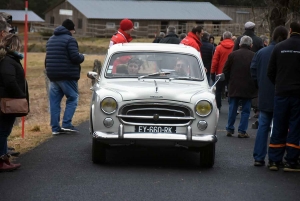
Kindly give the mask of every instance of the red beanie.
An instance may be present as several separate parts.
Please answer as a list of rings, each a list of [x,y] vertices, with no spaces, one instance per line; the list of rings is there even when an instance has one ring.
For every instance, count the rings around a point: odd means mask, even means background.
[[[126,31],[132,29],[134,26],[132,21],[128,19],[123,19],[120,23],[120,29],[124,31]]]

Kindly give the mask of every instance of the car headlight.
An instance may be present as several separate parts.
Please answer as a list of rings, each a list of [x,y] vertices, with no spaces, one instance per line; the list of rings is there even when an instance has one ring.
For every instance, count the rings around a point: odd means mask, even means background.
[[[103,99],[100,104],[100,107],[103,112],[107,114],[111,114],[115,112],[116,111],[118,106],[116,100],[114,98],[110,97],[107,97]]]
[[[195,107],[195,111],[197,115],[201,117],[205,117],[209,115],[210,115],[210,114],[212,111],[212,105],[209,101],[205,100],[202,100],[198,101]]]

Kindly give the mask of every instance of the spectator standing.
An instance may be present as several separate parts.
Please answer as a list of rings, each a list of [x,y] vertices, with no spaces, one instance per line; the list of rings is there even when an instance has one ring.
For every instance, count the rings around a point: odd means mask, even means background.
[[[29,102],[28,93],[28,88],[27,83],[25,79],[25,75],[24,70],[20,61],[23,57],[23,55],[19,53],[21,50],[22,44],[20,40],[16,35],[12,34],[8,34],[2,38],[0,45],[0,98],[26,98]],[[4,114],[0,114],[0,172],[5,171],[11,171],[17,169],[22,165],[10,162],[9,157],[7,146],[7,138],[11,133],[16,117],[11,115]],[[0,26],[2,24],[0,21]]]
[[[210,86],[210,74],[212,61],[213,55],[215,51],[215,48],[213,44],[209,42],[209,39],[210,35],[206,32],[204,32],[202,38],[201,37],[202,45],[200,49],[202,54],[202,59],[204,66],[207,70],[206,75],[207,75],[207,79]]]
[[[78,44],[75,38],[71,35],[75,33],[75,26],[72,20],[67,19],[61,24],[63,25],[58,27],[54,30],[54,34],[48,41],[46,47],[46,58],[45,63],[47,76],[50,81],[50,90],[49,94],[51,119],[52,133],[54,135],[60,134],[66,132],[79,132],[72,124],[72,119],[77,107],[79,95],[78,90],[78,81],[80,78],[81,64],[84,60],[84,56],[78,51]],[[60,123],[60,116],[61,108],[60,106],[63,96],[67,96],[66,105],[61,128]]]
[[[267,36],[263,35],[261,35],[260,38],[262,39],[263,43],[263,47],[267,47],[269,44],[269,38]]]
[[[242,36],[240,36],[236,39],[233,51],[234,51],[240,48],[240,41],[243,36],[248,36],[252,38],[253,44],[251,49],[253,52],[257,52],[259,50],[263,47],[263,42],[261,38],[255,35],[254,31],[255,29],[255,25],[254,23],[249,21],[250,22],[246,22],[244,26],[245,27],[245,31]]]
[[[178,37],[176,33],[176,28],[173,26],[169,26],[167,29],[167,35],[163,38],[161,39],[159,43],[177,44],[179,44],[181,40]]]
[[[128,43],[132,41],[132,39],[131,34],[134,29],[134,26],[132,21],[126,18],[120,22],[120,26],[118,30],[112,37],[110,41],[109,47],[110,47],[115,44],[122,43]]]
[[[234,43],[231,38],[232,38],[232,33],[228,31],[225,31],[222,37],[224,38],[216,48],[216,50],[213,56],[212,64],[210,72],[211,74],[212,81],[215,82],[215,75],[217,74],[221,74],[223,70],[224,65],[228,58],[228,55],[232,52],[234,45]],[[222,103],[221,105],[222,92],[226,84],[226,83],[225,79],[224,81],[219,81],[216,86],[216,100],[218,109],[221,110]]]
[[[257,83],[259,99],[258,100],[258,104],[260,112],[259,117],[259,126],[257,132],[253,154],[254,160],[254,166],[265,166],[265,157],[267,153],[268,136],[273,116],[274,99],[275,91],[275,87],[273,83],[269,79],[267,76],[267,71],[270,58],[273,50],[276,44],[282,41],[287,39],[288,35],[288,30],[284,26],[276,27],[273,33],[272,41],[269,46],[258,51],[255,55],[251,63],[251,75],[255,82]]]
[[[250,113],[251,105],[251,99],[256,96],[257,93],[254,81],[251,77],[250,69],[250,65],[255,53],[250,50],[252,45],[252,39],[248,36],[243,36],[240,41],[240,49],[229,54],[228,58],[223,69],[223,72],[228,83],[229,110],[228,117],[228,122],[226,128],[228,137],[231,137],[234,133],[235,128],[234,125],[236,118],[236,112],[239,105],[239,101],[241,101],[242,107],[241,119],[239,124],[238,131],[238,138],[249,138],[249,136],[246,132],[248,127],[248,121]]]
[[[269,170],[278,170],[280,162],[281,162],[286,151],[285,161],[286,160],[284,171],[296,171],[300,172],[300,165],[298,161],[300,149],[300,70],[300,23],[296,22],[292,22],[290,25],[290,38],[277,44],[274,48],[269,63],[267,75],[271,81],[275,86],[275,91],[272,135],[271,135],[268,153],[269,159]]]
[[[199,52],[200,52],[200,47],[201,49],[202,44],[200,40],[203,34],[203,27],[201,26],[195,26],[188,34],[180,43],[181,44],[193,47]]]
[[[216,48],[217,44],[213,41],[215,40],[214,36],[210,35],[212,36],[209,36],[209,42],[215,46]]]
[[[163,39],[165,37],[165,33],[164,32],[160,32],[158,36],[154,39],[153,43],[159,43],[161,39]]]
[[[182,40],[183,39],[188,35],[185,33],[181,33],[179,37],[180,39],[181,42]]]

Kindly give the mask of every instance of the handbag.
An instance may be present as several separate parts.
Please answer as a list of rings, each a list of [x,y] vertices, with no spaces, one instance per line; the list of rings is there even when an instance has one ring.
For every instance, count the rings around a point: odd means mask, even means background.
[[[27,99],[25,98],[0,98],[0,115],[8,115],[16,117],[20,117],[27,116],[29,112],[29,104]],[[28,93],[27,88],[27,83],[25,79],[25,91],[26,95]]]
[[[17,117],[21,117],[26,116],[29,112],[29,107],[28,102],[26,98],[22,98],[18,99],[14,98],[1,98],[0,100],[1,114],[14,116]]]

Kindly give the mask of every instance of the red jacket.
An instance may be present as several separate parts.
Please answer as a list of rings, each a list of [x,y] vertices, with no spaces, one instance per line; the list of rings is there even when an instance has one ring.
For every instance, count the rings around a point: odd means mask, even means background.
[[[109,47],[110,47],[115,44],[122,43],[127,43],[131,41],[132,41],[132,37],[128,34],[122,30],[120,28],[117,33],[113,35],[110,41]]]
[[[202,44],[200,40],[197,36],[197,35],[192,32],[189,32],[187,36],[182,40],[180,44],[182,44],[193,47],[199,52],[200,52],[200,47],[201,49]]]
[[[220,45],[217,46],[215,52],[213,56],[211,70],[211,74],[221,74],[226,61],[227,61],[228,55],[232,52],[234,45],[234,43],[232,39],[226,39],[222,41],[221,41]]]

